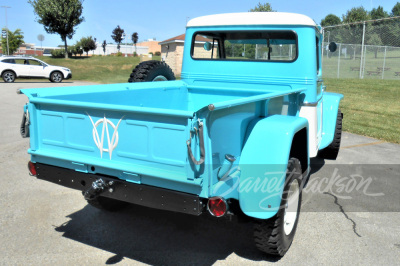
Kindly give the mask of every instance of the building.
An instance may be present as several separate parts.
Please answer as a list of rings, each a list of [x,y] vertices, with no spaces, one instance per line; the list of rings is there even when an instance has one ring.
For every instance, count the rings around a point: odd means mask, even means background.
[[[148,47],[148,53],[152,53],[155,54],[157,52],[161,52],[161,46],[158,41],[157,41],[154,39],[148,39],[148,40],[141,42],[137,43],[136,46],[139,47]]]
[[[165,40],[159,43],[161,46],[161,54],[162,60],[166,62],[169,65],[176,76],[180,76],[181,75],[183,55],[184,44],[185,38],[185,34],[183,34],[178,36]],[[203,48],[205,42],[209,42],[213,41],[197,35],[195,42],[195,52],[198,54],[205,50]]]
[[[148,54],[149,50],[149,47],[145,46],[140,46],[136,47],[136,49],[134,45],[125,45],[121,44],[120,47],[120,51],[125,57],[125,55],[129,56],[133,56],[134,52],[136,51],[137,55],[146,54]],[[89,55],[95,54],[96,55],[113,55],[118,53],[117,44],[107,44],[105,54],[103,50],[102,44],[98,43],[97,44],[97,48],[93,51],[95,52],[91,51],[90,50]]]

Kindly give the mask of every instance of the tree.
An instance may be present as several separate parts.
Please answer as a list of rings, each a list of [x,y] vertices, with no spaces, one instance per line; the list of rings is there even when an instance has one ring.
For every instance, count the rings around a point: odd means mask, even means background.
[[[76,56],[77,54],[82,55],[83,53],[82,45],[80,41],[77,41],[71,48],[71,52]]]
[[[351,23],[365,21],[370,19],[370,15],[368,11],[364,7],[360,6],[361,7],[354,7],[346,12],[342,17],[342,21],[346,24],[351,24],[340,28],[339,31],[337,38],[336,36],[336,41],[349,44],[361,44],[362,40],[363,32],[363,28],[361,24],[353,24]]]
[[[378,6],[378,8],[373,8],[370,13],[370,16],[372,20],[374,20],[388,17],[390,15],[385,11],[384,11],[382,6]]]
[[[400,2],[397,2],[393,8],[392,11],[391,15],[394,16],[400,16]]]
[[[120,43],[122,42],[123,38],[124,30],[120,28],[119,24],[112,32],[112,34],[111,36],[113,40],[117,43],[117,48],[119,52],[120,50]]]
[[[33,6],[35,15],[37,16],[37,22],[43,25],[46,32],[52,34],[58,33],[64,43],[65,53],[65,58],[68,58],[67,45],[67,38],[71,40],[75,32],[75,28],[82,22],[84,21],[84,17],[82,16],[83,6],[83,0],[29,0],[28,2]]]
[[[106,48],[107,44],[105,39],[102,45],[103,51],[105,56],[106,50]]]
[[[323,27],[337,25],[341,24],[341,19],[337,16],[333,14],[328,14],[325,18],[321,20],[321,26]]]
[[[138,34],[139,33],[135,32],[131,35],[133,36],[131,37],[133,42],[135,46],[135,52],[137,52],[136,48],[136,44],[138,41]]]
[[[94,50],[96,50],[97,49],[96,38],[92,39],[92,35],[91,37],[90,35],[88,44],[89,50],[93,51],[93,55],[94,54]]]
[[[23,37],[24,39],[24,37],[21,31],[21,29],[18,29],[13,32],[9,31],[11,30],[7,30],[8,32],[8,40],[9,54],[11,54],[11,55],[18,50],[19,46],[24,43]],[[3,54],[7,52],[7,38],[1,38],[1,42],[3,50]],[[4,27],[3,30],[5,30]]]
[[[89,51],[94,50],[98,47],[97,46],[95,42],[92,37],[93,36],[88,36],[90,37],[82,37],[79,42],[80,47],[82,47],[83,51],[84,51],[88,54]]]
[[[79,45],[82,49],[82,50],[88,54],[89,49],[87,44],[88,42],[88,38],[86,37],[82,37],[77,44],[79,44]]]
[[[370,17],[369,13],[364,7],[360,6],[361,7],[355,7],[350,10],[349,9],[345,15],[343,15],[343,19],[342,19],[344,23],[349,23],[365,21],[370,19]]]
[[[252,9],[249,10],[249,12],[275,12],[275,10],[272,10],[271,4],[269,3],[260,4],[262,3],[260,1],[257,6]]]
[[[372,47],[373,52],[374,50],[374,54],[375,58],[377,58],[377,54],[379,49],[378,45],[379,46],[383,44],[380,35],[376,33],[372,33],[366,41],[366,44],[370,44]]]

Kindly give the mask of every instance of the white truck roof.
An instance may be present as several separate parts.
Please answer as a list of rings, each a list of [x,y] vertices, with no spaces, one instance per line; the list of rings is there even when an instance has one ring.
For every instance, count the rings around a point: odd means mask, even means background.
[[[245,12],[241,13],[231,13],[211,15],[194,18],[187,23],[187,27],[214,26],[253,25],[299,25],[312,26],[314,27],[318,25],[309,17],[305,15],[293,13],[277,12]]]

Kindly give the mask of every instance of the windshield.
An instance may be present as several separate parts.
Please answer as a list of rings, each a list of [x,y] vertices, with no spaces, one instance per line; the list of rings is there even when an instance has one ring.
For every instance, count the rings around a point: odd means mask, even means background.
[[[196,59],[229,60],[249,61],[253,60],[260,61],[274,61],[293,62],[297,57],[297,36],[295,32],[291,31],[234,31],[227,31],[225,32],[197,32],[194,36],[192,46],[192,58]]]

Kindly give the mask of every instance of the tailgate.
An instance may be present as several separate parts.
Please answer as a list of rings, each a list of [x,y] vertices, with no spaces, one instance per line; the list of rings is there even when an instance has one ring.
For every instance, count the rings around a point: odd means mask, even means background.
[[[201,190],[201,181],[195,175],[188,161],[186,142],[190,133],[191,118],[188,112],[178,111],[174,113],[172,109],[165,113],[159,110],[157,115],[154,109],[150,112],[125,109],[106,108],[98,109],[93,106],[87,107],[51,102],[39,98],[32,99],[29,108],[31,123],[31,148],[29,152],[32,156],[32,161],[76,170],[81,172],[103,174],[117,177],[130,182],[151,185],[195,194],[199,194]]]

